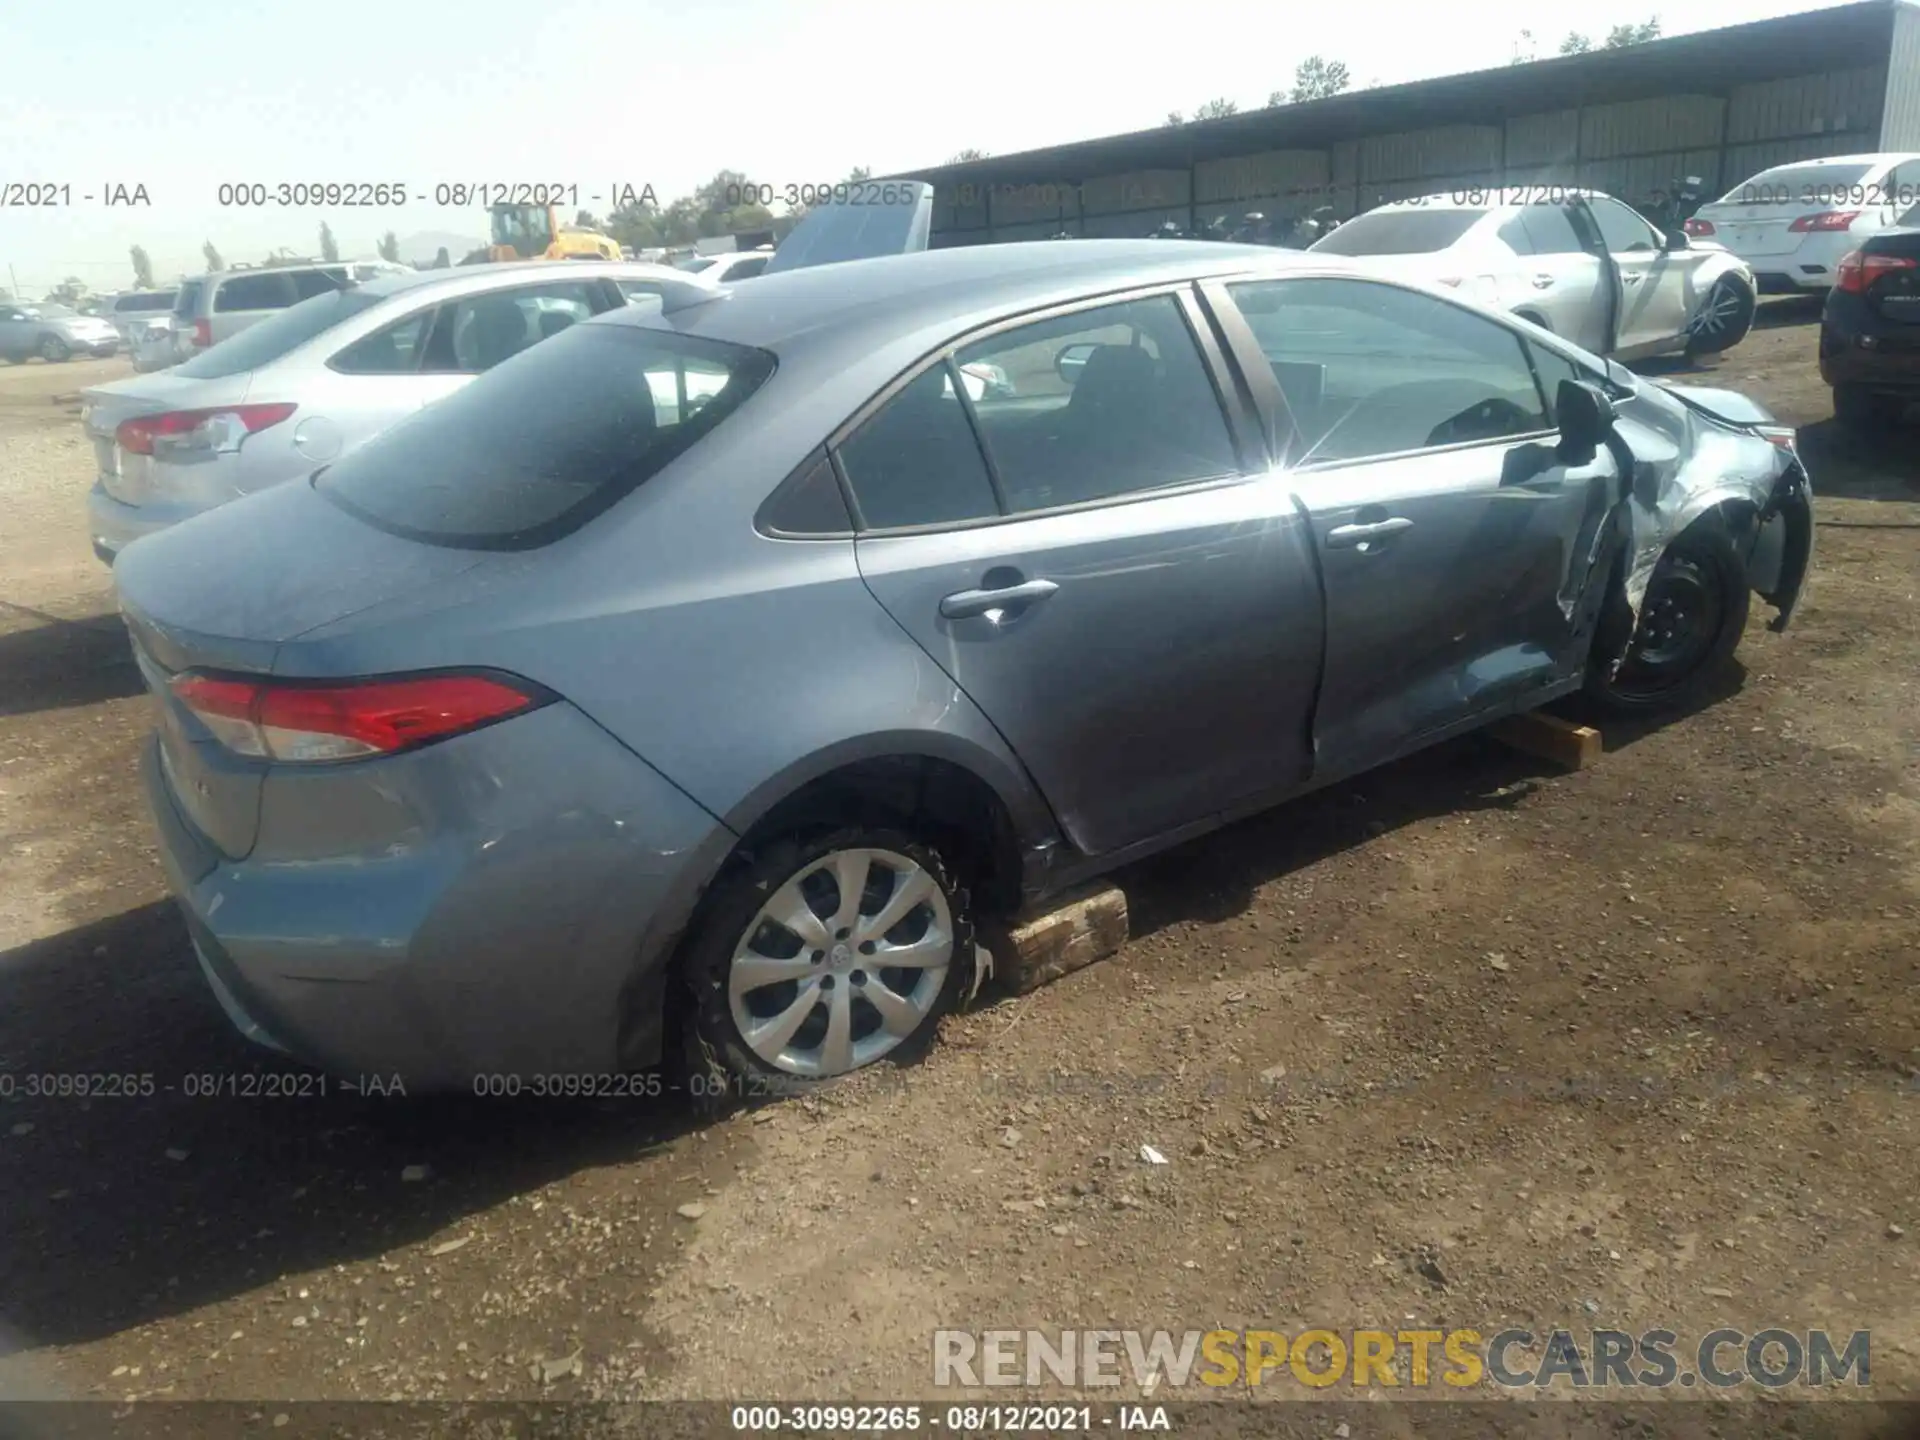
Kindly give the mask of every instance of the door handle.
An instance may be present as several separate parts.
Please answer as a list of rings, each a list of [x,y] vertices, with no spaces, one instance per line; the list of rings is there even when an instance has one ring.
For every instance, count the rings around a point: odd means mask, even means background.
[[[1643,280],[1644,275],[1640,273],[1623,273],[1621,277],[1623,285],[1630,286],[1639,284]]]
[[[1383,539],[1411,528],[1414,522],[1404,517],[1392,517],[1377,522],[1345,525],[1332,528],[1327,534],[1326,543],[1329,548],[1365,548],[1369,543]]]
[[[998,588],[964,590],[945,596],[939,603],[939,613],[946,619],[963,619],[982,615],[995,610],[1024,607],[1044,600],[1057,592],[1059,586],[1050,580],[1036,579]]]
[[[1554,277],[1549,274],[1538,274],[1531,278],[1534,288],[1543,289],[1551,287],[1554,283]]]

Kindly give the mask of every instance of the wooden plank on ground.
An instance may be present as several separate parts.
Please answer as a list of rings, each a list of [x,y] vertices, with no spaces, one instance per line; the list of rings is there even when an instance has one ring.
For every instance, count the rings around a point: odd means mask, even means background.
[[[1603,737],[1598,729],[1569,721],[1542,711],[1531,711],[1512,716],[1495,723],[1488,731],[1495,739],[1515,749],[1573,770],[1579,770],[1595,762],[1603,752]]]
[[[1125,894],[1113,885],[1104,883],[1069,894],[1048,912],[1006,924],[982,926],[981,941],[993,956],[995,986],[1023,994],[1120,951],[1130,934]]]

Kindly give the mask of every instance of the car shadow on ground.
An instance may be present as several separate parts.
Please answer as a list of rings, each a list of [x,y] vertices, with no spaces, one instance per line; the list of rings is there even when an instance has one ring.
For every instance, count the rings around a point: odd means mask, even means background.
[[[1799,427],[1796,443],[1807,465],[1816,496],[1868,500],[1920,501],[1920,424],[1910,411],[1906,422],[1868,431],[1847,428],[1832,418]],[[1822,521],[1823,525],[1847,526],[1873,522]]]
[[[116,614],[75,621],[66,620],[0,602],[0,623],[25,622],[25,627],[0,635],[0,716],[23,715],[50,710],[86,706],[140,694],[143,684],[124,625]]]
[[[284,1275],[380,1256],[433,1236],[466,1217],[592,1166],[645,1159],[695,1127],[691,1108],[673,1097],[617,1102],[354,1096],[247,1045],[232,1032],[199,974],[172,902],[157,902],[0,954],[0,1172],[6,1197],[0,1286],[0,1348],[82,1343],[257,1289]]]
[[[1432,816],[1514,807],[1554,766],[1515,751],[1483,734],[1474,733],[1261,813],[1128,868],[1114,878],[1127,895],[1131,935],[1138,938],[1180,922],[1221,922],[1247,911],[1262,885]]]

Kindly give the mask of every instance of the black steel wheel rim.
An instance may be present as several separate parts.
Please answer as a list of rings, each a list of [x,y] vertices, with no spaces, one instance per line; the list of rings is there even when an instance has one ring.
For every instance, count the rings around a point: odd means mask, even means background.
[[[1706,569],[1686,558],[1669,558],[1656,570],[1642,605],[1640,621],[1623,667],[1622,681],[1636,692],[1656,692],[1678,684],[1694,671],[1712,648],[1725,618],[1725,600]]]

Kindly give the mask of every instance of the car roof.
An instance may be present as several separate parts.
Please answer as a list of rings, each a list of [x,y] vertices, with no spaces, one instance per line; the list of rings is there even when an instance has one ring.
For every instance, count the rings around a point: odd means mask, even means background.
[[[892,336],[927,326],[958,331],[1030,310],[1119,290],[1247,270],[1279,272],[1338,263],[1331,257],[1260,246],[1198,241],[1085,239],[1069,241],[1031,241],[943,248],[766,273],[740,286],[719,285],[713,302],[679,307],[665,314],[653,309],[614,312],[591,323],[652,326],[780,352],[815,345],[856,349],[870,335]]]
[[[1849,164],[1874,165],[1920,159],[1920,152],[1877,152],[1832,156],[1812,157],[1771,166],[1754,174],[1764,174],[1777,171],[1823,165]]]
[[[1466,209],[1481,211],[1516,210],[1534,203],[1550,203],[1554,198],[1576,196],[1587,199],[1618,199],[1606,192],[1587,188],[1556,185],[1536,185],[1518,184],[1502,186],[1490,184],[1440,192],[1432,195],[1382,203],[1360,213],[1371,214],[1388,210],[1402,211],[1416,209],[1443,210]],[[1535,198],[1494,203],[1484,199],[1477,203],[1464,197],[1474,194],[1485,196],[1519,194]]]

